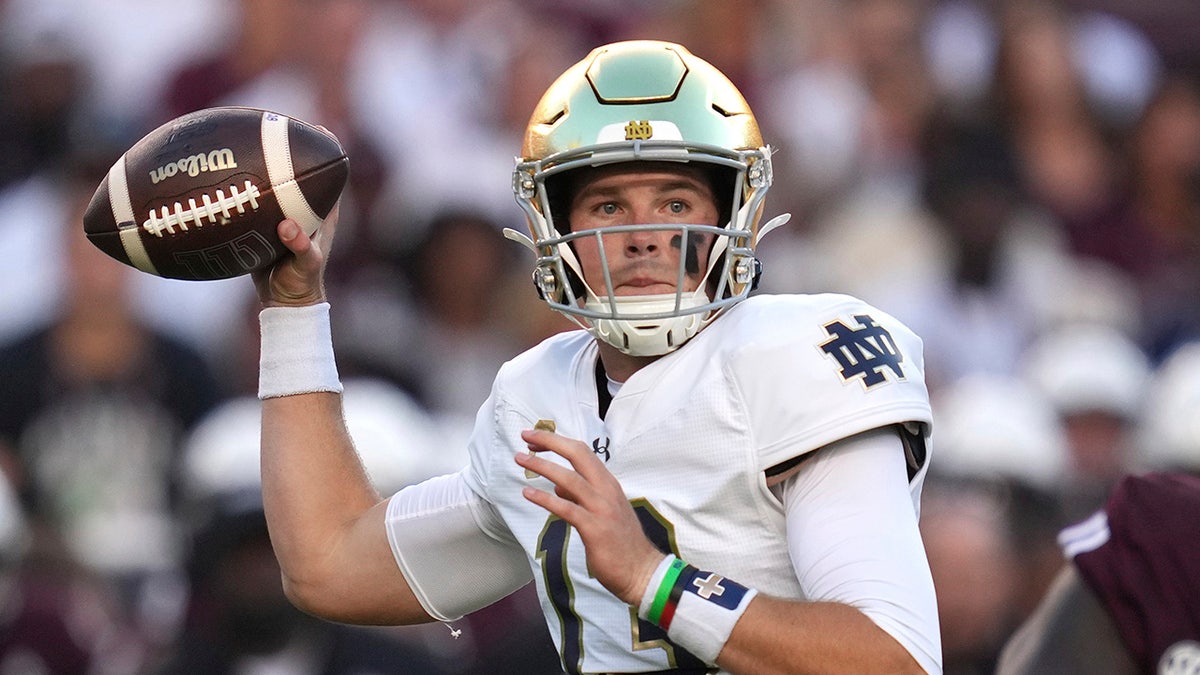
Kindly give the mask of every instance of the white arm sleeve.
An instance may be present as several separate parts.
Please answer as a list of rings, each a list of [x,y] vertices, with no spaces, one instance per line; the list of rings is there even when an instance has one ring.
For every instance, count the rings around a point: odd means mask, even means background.
[[[405,488],[391,497],[387,508],[386,525],[388,538],[397,563],[421,605],[430,616],[442,621],[452,621],[491,604],[529,583],[533,577],[526,555],[489,505],[468,487],[461,473],[437,477]]]
[[[898,434],[891,428],[879,428],[823,447],[777,490],[785,504],[788,543],[795,571],[809,599],[839,602],[856,607],[899,642],[928,673],[941,673],[941,646],[935,590],[917,524],[917,517],[907,478],[904,449]]]

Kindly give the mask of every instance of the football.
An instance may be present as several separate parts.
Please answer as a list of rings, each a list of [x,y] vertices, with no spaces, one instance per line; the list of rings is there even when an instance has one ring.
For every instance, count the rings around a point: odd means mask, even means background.
[[[311,237],[338,201],[348,178],[348,157],[335,136],[309,123],[271,111],[242,107],[215,107],[189,113],[160,126],[133,145],[116,161],[93,195],[82,221],[87,238],[98,248],[119,261],[152,275],[183,280],[216,280],[242,275],[267,267],[287,252],[275,233],[278,223],[285,218],[294,218]]]

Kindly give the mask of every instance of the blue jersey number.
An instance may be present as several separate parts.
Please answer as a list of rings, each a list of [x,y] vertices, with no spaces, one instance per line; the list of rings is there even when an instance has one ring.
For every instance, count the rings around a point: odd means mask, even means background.
[[[567,565],[567,548],[572,528],[568,523],[555,516],[550,516],[538,540],[538,552],[547,593],[558,616],[561,629],[561,656],[566,674],[581,675],[584,646],[583,625],[575,605],[575,593]],[[662,672],[697,673],[713,672],[701,660],[669,640],[664,629],[636,617],[636,608],[630,608],[631,650],[663,649],[675,670]],[[673,527],[646,500],[633,500],[632,505],[646,535],[660,550],[677,554]]]

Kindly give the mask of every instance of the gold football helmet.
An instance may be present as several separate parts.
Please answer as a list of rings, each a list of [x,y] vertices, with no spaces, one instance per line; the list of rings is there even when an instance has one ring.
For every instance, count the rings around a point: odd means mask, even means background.
[[[513,190],[527,217],[532,239],[511,229],[505,234],[532,249],[537,256],[534,279],[540,295],[551,307],[625,353],[639,356],[662,355],[682,346],[722,309],[748,297],[761,270],[753,251],[762,233],[787,219],[783,215],[759,230],[763,199],[773,180],[769,148],[763,144],[755,117],[738,89],[717,69],[678,44],[655,41],[627,41],[601,46],[561,75],[546,92],[531,117],[513,178]],[[562,222],[561,175],[579,168],[635,161],[699,163],[713,168],[723,222],[682,225],[630,224],[574,233]],[[581,237],[598,237],[645,229],[674,230],[687,242],[696,234],[716,236],[700,288],[688,293],[680,283],[674,293],[617,297],[608,279],[585,279],[571,244]],[[681,256],[679,278],[683,278],[687,256]]]

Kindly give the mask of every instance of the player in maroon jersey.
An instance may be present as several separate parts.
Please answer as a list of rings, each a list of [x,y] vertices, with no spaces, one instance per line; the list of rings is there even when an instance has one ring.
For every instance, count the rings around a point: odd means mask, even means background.
[[[1086,520],[1063,530],[1058,539],[1068,563],[1034,615],[1016,632],[1003,652],[997,672],[1003,675],[1025,673],[1151,673],[1177,675],[1200,673],[1200,475],[1161,472],[1123,478],[1116,486],[1102,509]]]

